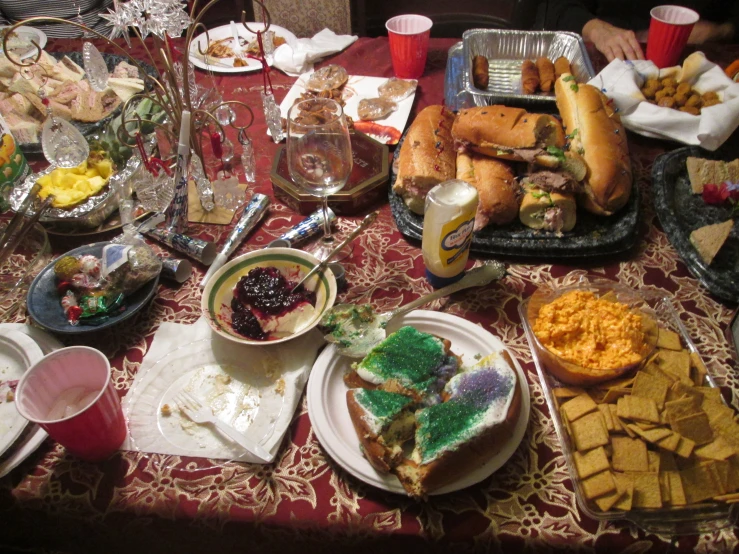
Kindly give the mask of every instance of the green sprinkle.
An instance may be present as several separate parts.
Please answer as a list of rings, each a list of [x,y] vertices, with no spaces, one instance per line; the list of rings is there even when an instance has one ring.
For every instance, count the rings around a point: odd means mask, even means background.
[[[375,390],[361,389],[355,392],[355,399],[369,412],[378,418],[392,418],[412,403],[412,399],[401,394],[383,391],[379,389]]]

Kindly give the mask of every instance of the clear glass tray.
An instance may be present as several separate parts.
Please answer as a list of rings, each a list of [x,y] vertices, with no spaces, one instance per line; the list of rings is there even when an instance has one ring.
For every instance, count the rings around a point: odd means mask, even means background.
[[[635,508],[629,511],[602,511],[585,497],[581,480],[576,471],[574,461],[575,446],[561,418],[557,400],[554,395],[554,388],[571,385],[563,384],[547,372],[539,351],[541,347],[534,335],[529,312],[530,297],[519,304],[519,312],[554,426],[560,441],[580,510],[589,517],[596,520],[629,520],[648,532],[672,535],[680,535],[712,532],[735,524],[739,511],[739,504],[731,504],[715,501],[706,501],[683,507],[667,507],[656,509]],[[639,291],[639,295],[654,312],[660,325],[679,334],[684,348],[693,353],[699,353],[678,316],[670,299],[662,295]],[[551,288],[551,299],[572,290],[589,290],[602,293],[612,290],[633,296],[635,291],[616,282],[601,280],[583,281],[576,285]],[[705,379],[704,386],[717,387],[709,373]]]

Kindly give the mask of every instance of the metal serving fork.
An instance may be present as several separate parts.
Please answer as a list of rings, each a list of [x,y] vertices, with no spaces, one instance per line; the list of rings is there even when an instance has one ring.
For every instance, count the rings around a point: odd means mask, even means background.
[[[272,462],[274,457],[259,445],[255,443],[230,425],[221,420],[214,415],[211,409],[190,393],[183,390],[174,397],[174,401],[190,420],[199,424],[212,424],[220,431],[244,448],[250,453],[267,463]]]

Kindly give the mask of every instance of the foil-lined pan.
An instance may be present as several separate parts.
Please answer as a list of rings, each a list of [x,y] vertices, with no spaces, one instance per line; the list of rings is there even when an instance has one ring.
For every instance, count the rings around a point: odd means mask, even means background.
[[[40,223],[52,223],[57,229],[67,229],[71,230],[97,228],[118,209],[118,197],[115,192],[119,183],[130,188],[132,184],[131,177],[142,164],[140,157],[136,152],[128,161],[123,169],[117,171],[111,176],[107,185],[101,192],[88,198],[83,202],[67,209],[50,207],[40,218]],[[30,191],[38,178],[51,172],[56,167],[50,166],[43,171],[29,175],[22,183],[12,189],[9,200],[12,210],[17,211],[20,207],[23,200]],[[30,207],[28,213],[33,214],[40,205],[42,201],[37,198],[35,204]]]
[[[581,36],[574,33],[555,31],[531,31],[488,29],[471,29],[463,33],[463,48],[464,70],[462,77],[466,101],[469,105],[460,107],[482,106],[500,104],[542,108],[555,105],[554,91],[548,93],[524,94],[522,90],[521,77],[521,68],[525,59],[534,61],[539,57],[546,57],[553,61],[563,55],[569,59],[573,74],[578,82],[583,83],[592,79],[596,75]],[[474,86],[472,74],[472,58],[477,55],[484,56],[489,62],[489,81],[487,89],[483,90]]]

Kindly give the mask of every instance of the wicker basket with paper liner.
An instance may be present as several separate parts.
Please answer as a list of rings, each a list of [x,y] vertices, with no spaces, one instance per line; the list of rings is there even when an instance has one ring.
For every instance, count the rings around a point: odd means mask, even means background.
[[[686,58],[683,65],[659,70],[651,61],[628,61],[614,60],[588,83],[599,88],[615,102],[625,128],[645,136],[676,141],[681,143],[700,146],[712,152],[720,147],[739,125],[739,84],[732,81],[719,66],[707,60],[703,52],[695,52]],[[640,90],[647,79],[661,79],[672,76],[679,83],[686,82],[701,94],[710,91],[716,92],[721,100],[719,104],[702,109],[698,116],[649,103]]]

